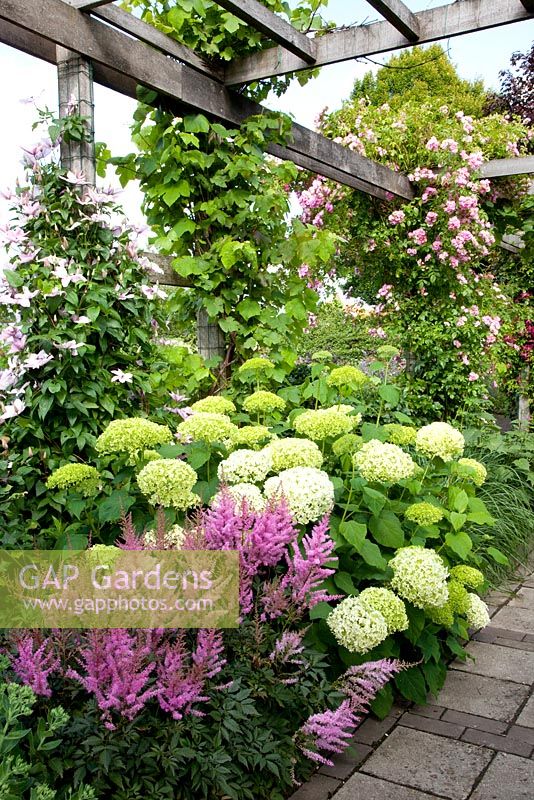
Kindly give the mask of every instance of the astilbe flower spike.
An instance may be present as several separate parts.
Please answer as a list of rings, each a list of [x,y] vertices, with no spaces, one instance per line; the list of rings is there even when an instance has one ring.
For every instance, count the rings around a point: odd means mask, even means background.
[[[38,695],[51,698],[52,693],[48,681],[51,674],[59,670],[60,660],[55,653],[50,639],[46,638],[39,644],[30,632],[16,642],[17,652],[12,656],[11,661],[14,672],[24,684],[28,686]]]
[[[78,681],[90,693],[94,695],[106,727],[112,731],[115,727],[111,718],[112,710],[131,721],[149,700],[157,694],[157,688],[147,688],[148,681],[154,669],[154,663],[147,663],[151,653],[150,647],[142,641],[142,637],[123,629],[112,630],[93,630],[88,633],[86,647],[81,652],[78,660],[85,674],[72,669],[67,670],[66,676]]]
[[[180,720],[185,715],[204,716],[202,711],[193,706],[198,703],[206,702],[210,699],[205,693],[206,682],[220,672],[226,662],[222,657],[223,650],[222,633],[211,630],[199,630],[197,637],[197,648],[190,658],[182,635],[174,643],[165,645],[163,659],[158,666],[158,700],[161,708],[170,713],[175,720]]]
[[[329,710],[310,716],[297,733],[296,739],[302,752],[310,759],[318,763],[333,766],[333,762],[318,751],[324,751],[337,754],[343,752],[349,740],[360,723],[364,714],[368,711],[369,705],[381,688],[386,685],[393,675],[413,665],[392,659],[382,659],[349,668],[340,680],[339,687],[346,698],[335,711]]]

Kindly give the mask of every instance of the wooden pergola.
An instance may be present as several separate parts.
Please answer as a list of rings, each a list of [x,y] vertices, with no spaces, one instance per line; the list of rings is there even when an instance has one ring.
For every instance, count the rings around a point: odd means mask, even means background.
[[[69,68],[83,70],[82,90],[89,94],[77,100],[92,102],[91,80],[134,98],[137,84],[151,88],[172,101],[178,113],[196,111],[234,126],[253,114],[260,114],[267,110],[232,89],[237,85],[273,76],[377,54],[534,18],[534,0],[461,0],[413,14],[403,0],[366,0],[385,20],[373,23],[324,33],[315,37],[305,35],[255,0],[217,0],[219,5],[264,34],[274,45],[257,53],[224,66],[211,64],[196,53],[114,4],[103,0],[0,0],[0,41],[59,66],[62,86],[68,82],[68,71],[63,63],[69,59],[66,49],[80,58]],[[360,155],[300,125],[293,123],[290,142],[285,146],[270,145],[268,152],[345,185],[379,197],[389,194],[409,200],[414,192],[407,177]],[[534,172],[534,158],[493,162],[484,167],[488,176]],[[71,76],[69,95],[79,84]]]
[[[273,45],[229,64],[214,64],[108,0],[0,0],[0,42],[58,66],[60,113],[65,113],[70,98],[74,96],[81,113],[93,122],[93,81],[135,99],[137,84],[155,90],[179,114],[198,112],[229,125],[238,125],[251,115],[266,113],[267,109],[245,97],[234,88],[257,80],[387,52],[534,18],[534,0],[459,0],[413,14],[404,0],[366,0],[384,20],[327,32],[314,36],[304,34],[256,0],[215,0],[219,5],[262,33]],[[392,195],[404,200],[414,197],[409,177],[362,156],[294,122],[287,145],[270,144],[267,152],[345,185],[380,198]],[[94,149],[91,142],[62,148],[62,159],[67,167],[84,171],[89,183],[95,182]],[[481,169],[481,178],[534,173],[534,157],[492,160]],[[220,328],[201,315],[198,326],[200,351],[206,355],[219,354],[225,345]],[[166,271],[161,283],[177,286],[192,285],[174,273],[168,258],[156,257]]]

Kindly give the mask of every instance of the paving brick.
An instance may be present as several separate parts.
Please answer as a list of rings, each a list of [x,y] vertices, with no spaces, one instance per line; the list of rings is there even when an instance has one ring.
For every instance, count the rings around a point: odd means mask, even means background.
[[[529,693],[529,687],[508,681],[468,673],[457,670],[451,670],[448,675],[444,686],[437,699],[437,703],[450,709],[469,713],[509,723],[514,717]]]
[[[453,710],[446,710],[442,718],[445,721],[474,729],[478,729],[492,733],[501,734],[505,732],[508,726],[507,723],[498,721],[475,715]]]
[[[375,800],[430,800],[427,793],[403,786],[358,772],[353,776],[349,780],[334,796],[334,800]]]
[[[293,794],[289,800],[328,800],[341,785],[341,781],[316,773],[309,781],[304,784]]]
[[[506,639],[496,638],[494,642],[497,645],[514,649],[519,649],[528,652],[534,652],[534,642],[530,642],[525,640],[517,641],[508,640]]]
[[[410,712],[417,715],[430,718],[438,718],[442,715],[445,710],[444,707],[431,705],[427,705],[423,706],[419,705],[415,705],[410,708]]]
[[[519,607],[534,610],[534,588],[522,586],[509,602],[509,607]]]
[[[524,632],[512,630],[505,628],[496,627],[492,625],[479,631],[472,636],[472,640],[489,643],[494,642],[497,637],[514,640],[521,641],[525,635]]]
[[[370,746],[358,743],[354,745],[348,750],[341,755],[332,760],[334,761],[334,766],[324,766],[320,768],[319,772],[324,775],[344,781],[357,769],[365,758],[371,753],[373,748]]]
[[[452,738],[459,738],[464,730],[464,726],[444,721],[439,719],[435,719],[424,717],[409,713],[405,713],[400,720],[400,724],[407,727]]]
[[[501,609],[492,620],[495,624],[495,626],[499,626],[507,630],[508,632],[513,631],[524,634],[534,634],[534,615],[531,608],[513,607],[509,604]],[[498,634],[505,638],[515,638],[504,634]]]
[[[530,578],[524,582],[523,585],[524,586],[528,588],[534,588],[534,579],[532,578]]]
[[[534,762],[510,754],[498,753],[469,800],[532,800],[534,780]]]
[[[534,729],[517,725],[512,725],[508,732],[508,736],[529,743],[534,747]]]
[[[390,780],[423,791],[428,791],[451,800],[465,800],[479,776],[491,760],[492,754],[489,749],[419,731],[406,728],[399,725],[371,756],[367,760],[361,769],[363,773]],[[393,790],[388,797],[395,798],[400,796]]]
[[[487,603],[493,605],[500,606],[504,604],[510,600],[513,595],[511,592],[507,592],[498,590],[493,590],[486,595],[484,599]]]
[[[534,728],[534,696],[529,698],[529,699],[522,710],[519,716],[515,721],[517,725],[530,728]]]
[[[526,634],[523,639],[523,641],[531,643],[534,643],[534,635],[532,634]]]
[[[370,745],[377,743],[388,733],[398,720],[403,713],[403,709],[399,708],[395,708],[384,720],[378,720],[373,718],[369,718],[356,730],[353,741]]]
[[[479,642],[471,642],[466,646],[466,651],[474,660],[464,662],[457,660],[451,666],[456,670],[527,684],[531,684],[534,680],[534,653],[499,646],[494,643],[490,644]]]
[[[506,735],[499,735],[480,730],[476,730],[467,728],[462,736],[462,741],[467,741],[476,744],[485,746],[503,752],[511,753],[520,756],[529,757],[533,749],[533,745],[515,738],[512,738]]]

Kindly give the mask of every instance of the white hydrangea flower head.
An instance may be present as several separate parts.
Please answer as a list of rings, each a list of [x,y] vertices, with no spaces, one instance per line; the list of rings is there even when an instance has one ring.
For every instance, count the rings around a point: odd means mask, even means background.
[[[266,390],[258,390],[244,399],[243,404],[244,410],[251,414],[269,414],[275,411],[283,411],[286,406],[286,402],[280,397],[274,393]]]
[[[398,550],[393,558],[388,562],[394,574],[391,584],[392,588],[403,598],[419,608],[430,606],[440,607],[445,605],[449,599],[447,581],[449,573],[444,561],[434,550],[418,546],[409,546]]]
[[[326,619],[327,623],[337,642],[351,652],[360,653],[365,653],[376,647],[388,637],[388,626],[382,614],[378,611],[370,609],[360,602],[358,597],[348,597],[336,606]]]
[[[490,618],[487,605],[476,593],[468,593],[468,606],[465,614],[469,627],[477,630],[485,627],[490,623]]]
[[[409,627],[409,623],[404,603],[394,592],[389,589],[381,587],[369,587],[361,592],[358,599],[366,609],[380,612],[384,618],[388,629],[388,634],[405,630]]]
[[[439,457],[444,461],[448,462],[462,455],[465,447],[465,441],[461,432],[446,422],[434,422],[419,429],[416,434],[415,445],[417,451],[428,458]]]
[[[357,417],[350,416],[345,413],[332,409],[319,409],[317,410],[307,410],[295,418],[293,425],[296,431],[303,436],[314,441],[323,441],[328,438],[337,438],[342,435],[351,432],[358,423]]]
[[[163,541],[163,545],[165,549],[181,549],[186,537],[186,532],[180,525],[175,524],[164,534]],[[155,530],[149,530],[143,535],[143,540],[146,545],[151,548],[155,548],[158,544],[157,539],[157,535]]]
[[[316,468],[310,467],[297,467],[280,472],[279,476],[271,477],[265,482],[264,491],[267,498],[284,497],[295,521],[300,524],[317,521],[332,510],[334,503],[334,487],[327,473]]]
[[[247,483],[258,483],[264,481],[271,469],[272,463],[270,452],[266,449],[258,451],[246,449],[234,450],[228,457],[219,464],[218,471],[218,476],[220,480],[228,484]]]
[[[354,462],[362,476],[369,482],[394,483],[412,477],[415,473],[417,466],[409,454],[405,453],[401,448],[396,445],[373,439],[362,445],[353,458]]]
[[[273,441],[265,448],[264,452],[269,452],[271,459],[271,467],[274,472],[278,472],[300,466],[314,467],[319,469],[323,463],[323,456],[319,448],[316,443],[310,440],[302,438],[284,438]]]
[[[174,508],[184,510],[198,504],[199,500],[198,496],[193,494],[192,490],[198,479],[197,473],[185,462],[175,459],[160,459],[149,463],[137,474],[137,483],[141,492],[147,497],[152,505]]]
[[[247,510],[253,512],[262,512],[266,506],[266,500],[260,489],[256,485],[249,483],[239,483],[232,486],[225,487],[224,493],[232,498],[235,502],[235,510],[239,513],[242,509],[245,502]],[[215,508],[219,504],[223,496],[223,492],[219,492],[212,498],[211,505]]]

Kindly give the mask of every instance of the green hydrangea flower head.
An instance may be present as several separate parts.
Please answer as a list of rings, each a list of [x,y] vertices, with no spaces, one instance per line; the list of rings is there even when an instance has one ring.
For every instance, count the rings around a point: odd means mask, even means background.
[[[112,421],[98,438],[95,446],[97,451],[102,454],[123,453],[129,454],[131,458],[138,452],[164,445],[172,442],[172,433],[167,426],[158,424],[142,417],[134,417]]]
[[[487,471],[484,465],[475,459],[467,458],[460,458],[455,465],[455,472],[462,477],[471,480],[475,486],[479,487],[483,485],[487,477]]]
[[[123,551],[118,547],[101,544],[97,544],[90,547],[87,551],[88,560],[93,566],[100,565],[113,566],[117,559]]]
[[[349,365],[345,365],[333,369],[327,379],[327,385],[340,389],[348,389],[356,392],[369,382],[368,376],[361,370],[356,367]]]
[[[430,503],[422,501],[411,505],[405,510],[404,515],[406,519],[423,527],[433,525],[438,523],[444,518],[444,511]]]
[[[465,614],[469,627],[476,630],[486,627],[490,623],[490,618],[487,605],[484,602],[477,594],[472,593],[468,593],[468,600],[469,604]]]
[[[228,457],[219,464],[218,471],[219,480],[227,484],[250,483],[255,484],[264,481],[271,469],[272,462],[270,452],[266,449],[259,451],[244,449],[240,449],[232,452]]]
[[[382,614],[378,611],[370,609],[360,602],[359,597],[348,597],[336,606],[327,618],[327,624],[338,643],[350,652],[363,654],[373,649],[386,639],[388,635],[388,626]]]
[[[401,448],[396,445],[373,439],[362,445],[353,457],[354,463],[362,476],[369,482],[390,483],[395,483],[413,476],[417,466],[409,454],[405,453]]]
[[[393,592],[387,588],[377,587],[370,587],[362,591],[357,599],[363,604],[366,609],[380,612],[386,623],[388,630],[388,634],[405,630],[409,627],[409,623],[404,602]]]
[[[141,492],[146,496],[151,504],[156,506],[169,507],[185,510],[199,503],[199,497],[191,492],[198,479],[197,473],[185,462],[175,459],[161,459],[156,461],[149,462],[137,475],[137,483]]]
[[[462,615],[467,613],[470,604],[469,601],[469,594],[463,585],[457,580],[451,578],[448,583],[449,599],[449,604],[454,612]]]
[[[148,449],[143,452],[143,460],[146,462],[157,460],[163,457],[156,451],[151,449]]]
[[[485,577],[481,571],[473,567],[466,565],[459,565],[451,568],[450,573],[451,577],[463,585],[473,589],[478,590],[482,588],[485,582]]]
[[[428,606],[424,609],[427,616],[436,624],[450,629],[453,626],[455,618],[453,609],[450,603],[446,602],[442,607]]]
[[[447,567],[438,553],[433,550],[418,546],[410,546],[399,549],[389,563],[394,574],[391,584],[392,588],[403,598],[407,600],[417,607],[424,609],[429,606],[443,607],[449,599],[447,581],[449,575]]]
[[[228,449],[240,447],[256,450],[262,449],[265,444],[275,437],[273,433],[264,425],[249,425],[238,428],[232,440],[227,441]]]
[[[233,440],[236,434],[238,429],[227,415],[217,413],[205,412],[196,412],[178,425],[177,432],[179,437],[184,440],[191,439],[194,441],[203,441],[208,443],[223,442],[226,440]]]
[[[387,441],[400,446],[407,446],[412,444],[416,441],[417,429],[413,427],[394,423],[384,425],[384,429],[387,434]]]
[[[296,522],[300,524],[305,524],[319,520],[332,510],[334,503],[334,487],[327,473],[316,468],[310,467],[297,467],[283,471],[277,476],[269,478],[265,483],[264,488],[265,495],[268,499],[283,497],[287,503],[291,514]]]
[[[228,495],[234,500],[236,512],[242,512],[244,504],[248,512],[262,512],[266,506],[266,500],[260,489],[256,485],[248,483],[239,483],[231,486],[225,487],[224,492],[218,492],[212,499],[211,504],[214,508],[218,505],[224,494]]]
[[[316,443],[308,439],[300,438],[283,438],[272,442],[264,449],[270,454],[272,471],[279,473],[284,470],[296,467],[314,467],[319,469],[323,463],[323,456],[319,448]]]
[[[236,411],[236,405],[229,399],[222,396],[209,396],[199,400],[191,405],[191,409],[195,412],[204,412],[221,414],[226,415],[230,414]]]
[[[293,426],[298,433],[303,436],[314,441],[323,441],[329,438],[337,438],[344,434],[351,432],[357,423],[357,418],[349,416],[345,413],[329,409],[319,409],[317,410],[307,410],[294,419]]]
[[[356,452],[363,444],[363,438],[356,434],[348,433],[337,439],[332,445],[332,449],[335,455],[340,458],[345,455],[350,455]]]
[[[242,373],[251,372],[260,372],[269,369],[273,369],[276,365],[270,360],[263,357],[254,357],[247,360],[238,368],[238,372]]]
[[[46,483],[47,488],[60,490],[72,490],[78,492],[83,496],[87,497],[96,495],[100,489],[101,481],[100,473],[93,467],[88,465],[77,463],[71,463],[58,468],[49,477]]]
[[[462,455],[465,445],[465,441],[462,433],[452,426],[444,422],[435,422],[424,426],[417,431],[415,443],[416,451],[429,458],[440,457],[443,461],[448,462]]]
[[[264,390],[258,390],[244,399],[243,407],[249,414],[269,414],[275,411],[283,411],[286,406],[286,402],[280,397],[272,392]]]
[[[400,350],[394,346],[385,344],[377,348],[377,357],[382,361],[388,361],[400,355]]]
[[[331,352],[326,350],[321,350],[316,352],[311,355],[311,360],[314,362],[323,362],[330,361],[334,358]]]
[[[157,532],[154,530],[149,530],[144,534],[143,539],[145,546],[152,549],[156,549],[162,545],[164,549],[173,549],[180,550],[185,540],[187,534],[183,527],[177,524],[175,524],[168,529],[163,536],[163,542],[158,543]]]

